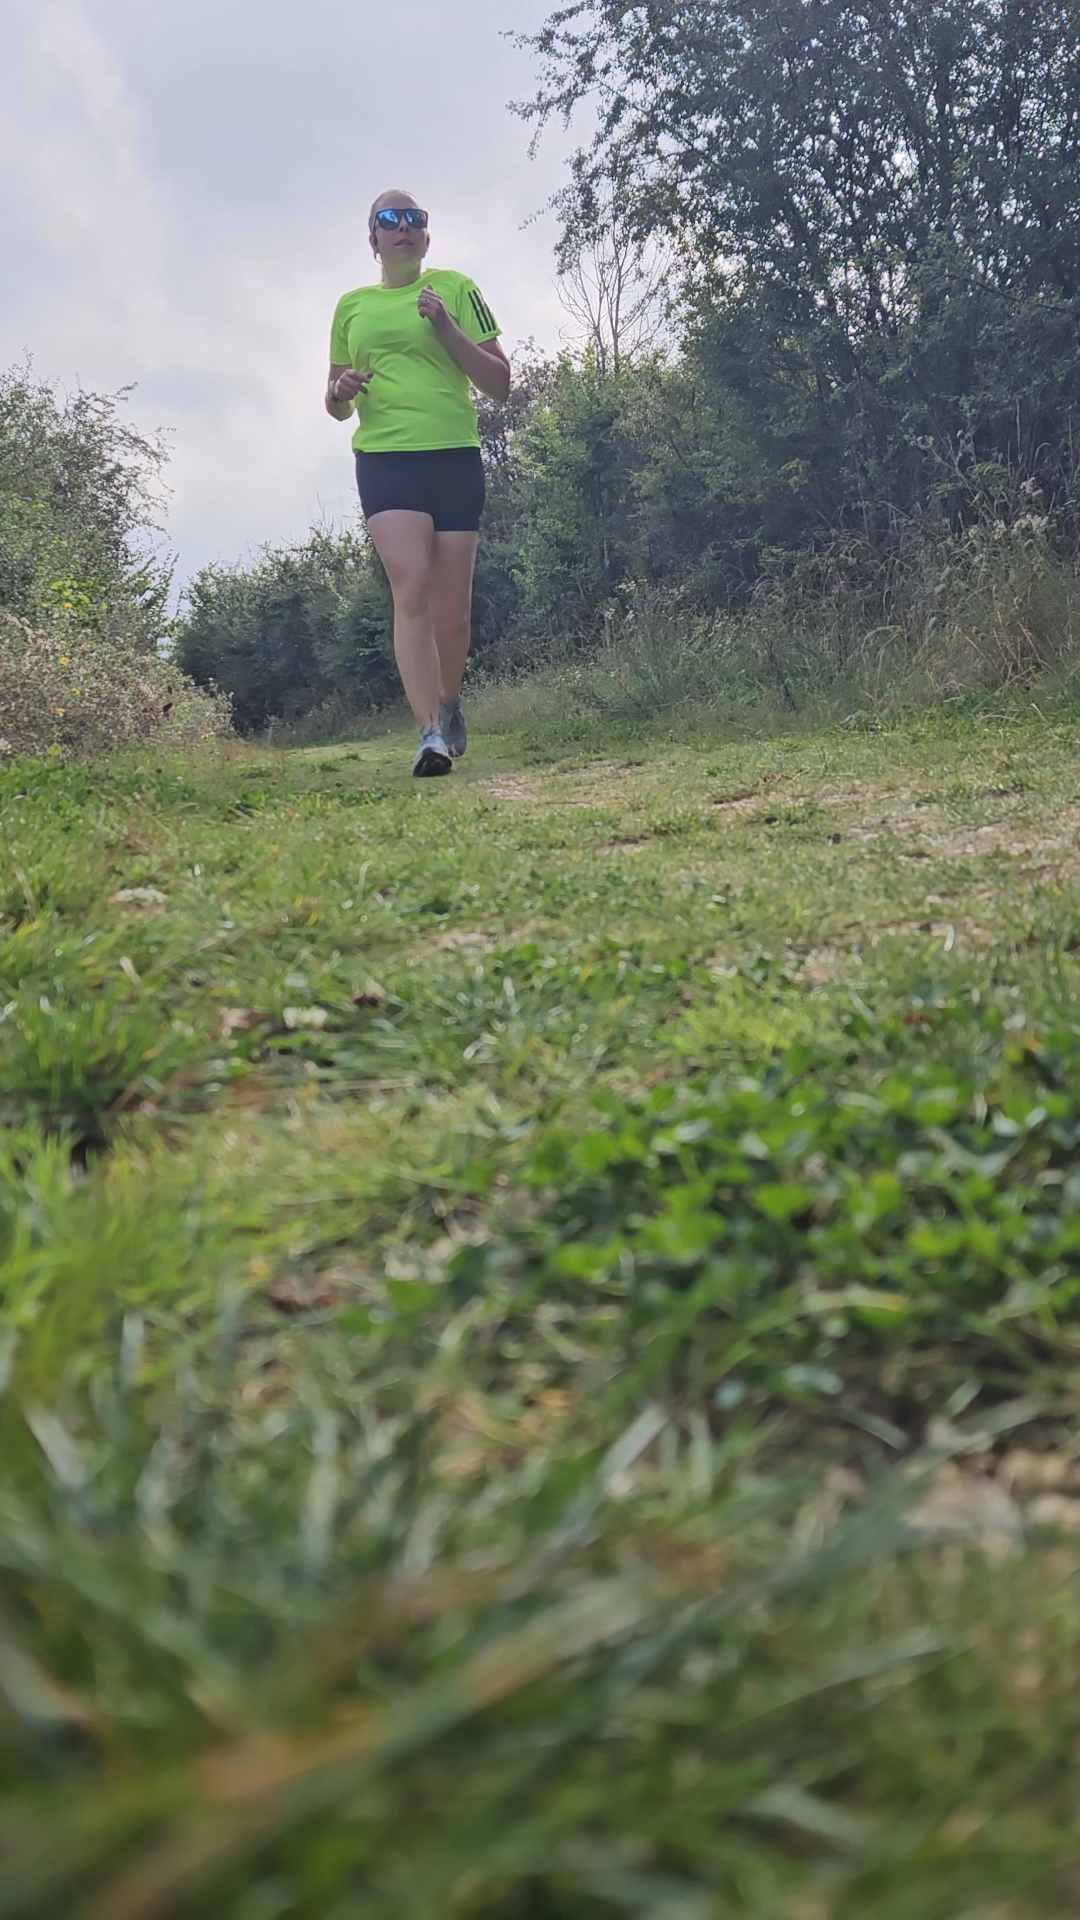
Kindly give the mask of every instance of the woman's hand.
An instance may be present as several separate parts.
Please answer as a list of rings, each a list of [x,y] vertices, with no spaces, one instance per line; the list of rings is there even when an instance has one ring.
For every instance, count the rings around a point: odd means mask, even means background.
[[[441,298],[430,287],[424,287],[420,293],[417,304],[421,317],[430,322],[437,336],[443,339],[455,329],[455,323]]]
[[[451,357],[475,387],[501,405],[507,399],[511,380],[510,365],[496,339],[480,343],[475,342],[463,331],[434,290],[428,286],[421,290],[417,303],[420,316],[428,321]]]
[[[350,417],[358,400],[365,394],[372,377],[371,370],[361,371],[351,367],[340,365],[331,365],[324,399],[326,411],[339,422],[344,422]]]
[[[331,383],[330,396],[339,403],[352,402],[365,392],[373,376],[370,370],[362,371],[350,368],[339,374]]]

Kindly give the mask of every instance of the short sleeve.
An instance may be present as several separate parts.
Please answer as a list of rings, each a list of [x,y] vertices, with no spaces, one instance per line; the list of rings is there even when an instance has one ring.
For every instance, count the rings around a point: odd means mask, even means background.
[[[458,320],[464,332],[475,342],[480,343],[496,338],[501,330],[491,310],[474,282],[463,277],[459,293],[459,307]]]
[[[330,365],[351,366],[351,355],[347,336],[346,321],[346,303],[344,299],[338,303],[333,320],[330,343]]]

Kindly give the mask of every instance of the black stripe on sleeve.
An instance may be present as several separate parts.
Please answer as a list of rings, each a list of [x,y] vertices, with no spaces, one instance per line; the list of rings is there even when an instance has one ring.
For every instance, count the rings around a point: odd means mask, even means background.
[[[470,289],[470,300],[478,325],[483,333],[494,333],[498,331],[494,317],[476,289]]]

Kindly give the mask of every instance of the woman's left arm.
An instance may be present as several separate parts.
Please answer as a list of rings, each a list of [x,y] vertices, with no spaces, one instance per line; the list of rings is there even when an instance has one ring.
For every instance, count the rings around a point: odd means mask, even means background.
[[[511,368],[509,360],[497,340],[493,339],[480,343],[474,342],[455,321],[440,297],[429,288],[424,288],[418,298],[418,309],[422,317],[428,321],[442,344],[473,385],[489,398],[502,404],[508,398],[511,381]]]

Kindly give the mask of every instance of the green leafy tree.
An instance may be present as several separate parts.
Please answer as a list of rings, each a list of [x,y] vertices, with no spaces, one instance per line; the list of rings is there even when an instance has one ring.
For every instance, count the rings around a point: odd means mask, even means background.
[[[539,61],[540,89],[523,111],[539,124],[589,103],[596,131],[577,154],[563,206],[572,219],[613,199],[631,232],[670,235],[700,370],[713,372],[732,482],[763,501],[762,538],[806,539],[844,516],[920,506],[941,493],[942,460],[963,445],[974,458],[1035,469],[1049,496],[1061,497],[1071,483],[1070,415],[1080,400],[1080,77],[1079,0],[744,0],[636,5],[576,0],[527,41]]]
[[[149,649],[158,644],[164,629],[171,568],[157,557],[151,535],[157,530],[165,452],[160,442],[140,434],[122,415],[127,392],[105,396],[81,391],[62,397],[25,367],[0,373],[0,608],[24,619],[110,635]]]
[[[495,665],[512,660],[524,629],[523,541],[525,526],[523,494],[525,429],[535,409],[548,399],[558,378],[558,364],[528,340],[513,355],[514,377],[508,401],[501,405],[477,395],[480,434],[486,474],[487,502],[477,562],[473,607],[473,644],[475,656]]]
[[[605,374],[591,348],[579,363],[564,354],[547,393],[533,405],[519,435],[517,501],[521,524],[519,542],[523,619],[528,630],[538,636],[560,635],[585,640],[594,632],[602,609],[629,570],[633,548],[634,479],[642,457],[631,431],[628,402],[636,377],[631,369]]]

